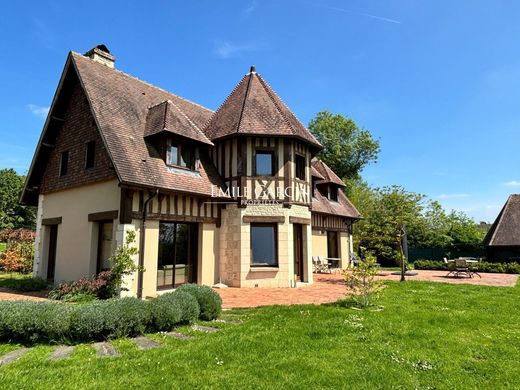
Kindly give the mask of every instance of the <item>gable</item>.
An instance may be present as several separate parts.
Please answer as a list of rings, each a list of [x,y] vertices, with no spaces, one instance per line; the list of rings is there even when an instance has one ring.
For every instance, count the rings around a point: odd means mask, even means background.
[[[77,80],[71,89],[63,116],[63,122],[56,133],[54,145],[47,162],[43,176],[40,193],[46,193],[92,183],[116,178],[117,176],[96,125],[85,94],[80,84]],[[85,165],[86,151],[86,145],[91,141],[94,146],[94,166],[87,169]],[[66,175],[60,177],[60,160],[63,152],[68,152],[68,171]]]

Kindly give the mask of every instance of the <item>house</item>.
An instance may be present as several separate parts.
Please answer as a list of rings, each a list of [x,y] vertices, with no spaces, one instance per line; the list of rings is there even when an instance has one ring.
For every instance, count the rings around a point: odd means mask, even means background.
[[[312,255],[338,258],[341,266],[347,267],[352,244],[352,225],[360,215],[341,190],[344,184],[325,163],[313,158],[323,147],[300,122],[253,67],[247,73],[215,112],[115,69],[115,58],[103,44],[82,55],[71,51],[68,57],[33,159],[21,199],[24,204],[38,205],[36,248],[34,274],[58,283],[92,275],[111,266],[107,260],[129,231],[136,231],[139,263],[146,269],[125,280],[130,296],[147,297],[189,282],[211,285],[219,282],[238,287],[292,287],[298,282],[312,283]]]
[[[520,261],[520,194],[514,194],[509,196],[507,201],[489,230],[484,240],[484,244],[486,248],[488,261]]]

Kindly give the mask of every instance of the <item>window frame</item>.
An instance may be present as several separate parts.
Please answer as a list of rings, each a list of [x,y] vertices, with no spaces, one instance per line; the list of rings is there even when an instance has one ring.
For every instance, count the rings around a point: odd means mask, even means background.
[[[272,149],[264,149],[258,148],[255,150],[254,161],[254,176],[265,177],[274,177],[275,175],[275,161],[276,163],[275,155],[275,151]],[[259,154],[266,155],[268,155],[267,154],[271,156],[271,173],[269,174],[259,174],[258,171],[257,157]]]
[[[91,169],[95,167],[96,148],[96,144],[95,140],[84,143],[86,144],[85,145],[85,165],[84,167],[86,170]],[[89,156],[90,156],[92,160],[90,165],[89,162]]]
[[[60,156],[59,167],[59,177],[63,177],[67,175],[68,173],[69,160],[70,154],[68,150],[66,150],[61,152]]]
[[[295,178],[299,180],[306,181],[306,157],[303,155],[299,154],[295,154]],[[300,161],[303,164],[300,168],[298,162]],[[302,175],[300,177],[299,173],[300,174]]]
[[[338,202],[338,194],[339,188],[335,187],[337,186],[329,185],[328,198],[330,201],[334,202]],[[334,196],[331,195],[334,194]]]
[[[260,268],[264,267],[277,268],[279,267],[279,254],[278,223],[250,223],[250,250],[251,256],[250,263],[250,267],[255,268]],[[253,231],[255,227],[272,227],[274,232],[274,250],[275,262],[274,264],[264,263],[254,263],[253,244]]]
[[[178,142],[172,141],[174,140],[169,139],[166,144],[166,152],[165,161],[167,166],[193,171],[195,170],[195,147]],[[184,148],[190,150],[190,160],[186,166],[181,165],[182,157],[182,152]],[[177,148],[177,160],[174,164],[171,160],[171,150],[172,146]]]

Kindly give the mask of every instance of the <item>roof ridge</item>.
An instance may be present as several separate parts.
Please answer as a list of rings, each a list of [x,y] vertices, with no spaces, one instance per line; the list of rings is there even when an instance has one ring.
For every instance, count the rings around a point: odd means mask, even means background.
[[[110,68],[96,62],[90,59],[75,51],[71,51],[72,54],[79,56],[83,58],[99,65],[103,66],[124,76],[131,78],[140,82],[148,86],[176,97],[188,103],[192,104],[201,108],[207,111],[214,113],[214,111],[200,104],[180,96],[167,90],[152,84],[137,77],[122,71],[116,68]]]
[[[514,195],[509,195],[509,196],[504,206],[501,211],[497,217],[498,221],[491,237],[489,241],[489,245],[490,243],[491,245],[495,238],[495,236],[501,225],[503,221],[503,217],[506,215],[506,211],[508,208],[511,200]]]
[[[252,79],[254,74],[257,74],[255,73],[251,72],[247,75],[249,75],[248,83],[246,87],[246,91],[245,92],[241,110],[240,113],[236,131],[237,135],[239,133],[242,121],[243,115],[247,101],[247,100],[251,86]]]
[[[266,92],[280,114],[283,118],[286,123],[292,131],[293,135],[297,135],[296,130],[295,130],[286,116],[282,111],[278,105],[276,101],[272,95],[273,93],[281,102],[281,98],[273,91],[271,95],[270,89],[272,92],[272,89],[269,84],[268,85],[258,73],[257,76],[262,86]]]

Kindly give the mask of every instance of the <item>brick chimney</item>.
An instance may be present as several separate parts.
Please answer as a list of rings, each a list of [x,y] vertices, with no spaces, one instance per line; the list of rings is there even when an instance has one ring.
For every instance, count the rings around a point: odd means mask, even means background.
[[[110,52],[108,48],[104,44],[100,44],[85,53],[84,56],[88,57],[93,60],[114,69],[115,58]]]

